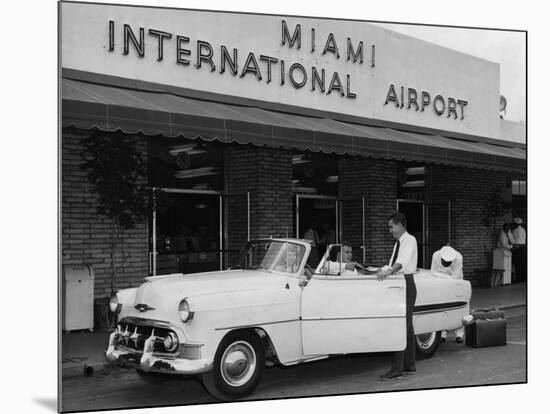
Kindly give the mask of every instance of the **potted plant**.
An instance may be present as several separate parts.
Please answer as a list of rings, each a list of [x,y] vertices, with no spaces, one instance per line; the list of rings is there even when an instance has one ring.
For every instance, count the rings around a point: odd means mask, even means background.
[[[127,256],[124,250],[125,232],[135,227],[136,222],[144,218],[147,210],[147,189],[146,184],[147,166],[136,146],[135,137],[119,132],[110,132],[94,131],[82,141],[84,148],[82,155],[84,162],[81,168],[87,172],[87,177],[93,190],[98,196],[97,212],[110,219],[110,241],[109,245],[111,270],[110,281],[110,291],[112,295],[115,291],[115,282],[120,269],[126,264]],[[108,310],[108,297],[106,303]]]

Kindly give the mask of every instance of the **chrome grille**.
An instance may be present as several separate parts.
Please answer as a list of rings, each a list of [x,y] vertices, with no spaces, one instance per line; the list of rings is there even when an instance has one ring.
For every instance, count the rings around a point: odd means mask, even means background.
[[[153,330],[156,338],[154,344],[153,352],[166,353],[163,343],[164,338],[169,332],[173,332],[170,329],[151,325],[150,321],[149,321],[142,324],[134,319],[132,320],[123,320],[118,323],[118,329],[119,334],[117,340],[118,345],[137,351],[143,351],[145,341],[153,334]]]

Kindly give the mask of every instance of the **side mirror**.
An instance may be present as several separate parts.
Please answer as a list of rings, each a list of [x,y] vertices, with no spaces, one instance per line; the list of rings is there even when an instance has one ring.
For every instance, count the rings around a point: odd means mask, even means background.
[[[299,286],[303,288],[303,287],[307,286],[308,283],[308,279],[301,279],[299,282]]]

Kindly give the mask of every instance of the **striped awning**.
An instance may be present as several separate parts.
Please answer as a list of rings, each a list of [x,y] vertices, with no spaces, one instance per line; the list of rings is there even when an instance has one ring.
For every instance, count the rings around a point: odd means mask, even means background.
[[[72,79],[63,78],[62,83],[62,125],[86,129],[96,128],[107,131],[121,130],[126,133],[141,133],[148,136],[185,137],[191,139],[215,140],[230,143],[263,145],[340,154],[359,155],[378,158],[426,162],[490,169],[525,172],[526,168],[526,150],[520,146],[500,145],[492,143],[453,138],[435,134],[424,134],[383,127],[345,122],[327,118],[292,114],[248,106],[217,102],[187,97],[164,91],[142,90]]]

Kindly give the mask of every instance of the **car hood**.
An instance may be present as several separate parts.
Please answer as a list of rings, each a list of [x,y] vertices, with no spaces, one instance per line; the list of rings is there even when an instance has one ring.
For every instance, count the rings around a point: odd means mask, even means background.
[[[246,270],[232,270],[226,271],[191,274],[178,274],[146,278],[145,282],[137,290],[128,315],[165,320],[177,312],[177,306],[182,299],[188,298],[192,305],[194,300],[203,296],[220,294],[229,295],[249,291],[261,291],[284,288],[287,277],[277,273],[269,273],[264,271]],[[142,313],[134,307],[138,305],[148,305],[149,309]]]

